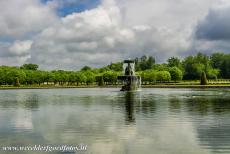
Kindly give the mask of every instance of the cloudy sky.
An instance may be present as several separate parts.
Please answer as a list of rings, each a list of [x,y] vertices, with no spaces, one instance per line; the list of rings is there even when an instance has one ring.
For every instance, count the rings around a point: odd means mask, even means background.
[[[24,63],[38,63],[41,69],[67,69],[69,70],[78,69],[86,65],[98,67],[108,64],[115,61],[120,61],[126,58],[130,58],[139,57],[143,55],[151,55],[156,57],[157,62],[165,62],[169,57],[174,56],[183,57],[200,51],[209,54],[218,51],[230,53],[230,0],[125,0],[6,0],[0,0],[0,65],[21,65]]]

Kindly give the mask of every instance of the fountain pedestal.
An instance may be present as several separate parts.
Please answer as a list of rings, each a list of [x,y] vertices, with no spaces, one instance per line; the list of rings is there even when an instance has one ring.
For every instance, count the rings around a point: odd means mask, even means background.
[[[136,90],[140,87],[141,83],[141,79],[140,77],[135,75],[135,64],[134,60],[125,60],[123,64],[123,69],[124,75],[120,76],[118,76],[118,80],[119,80],[123,81],[123,85],[121,89],[121,91],[132,91]]]

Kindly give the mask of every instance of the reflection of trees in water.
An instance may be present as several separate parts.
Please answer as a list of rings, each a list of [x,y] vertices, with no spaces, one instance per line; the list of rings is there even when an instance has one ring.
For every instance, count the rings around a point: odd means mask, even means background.
[[[156,102],[152,99],[146,99],[142,100],[141,95],[141,93],[137,92],[125,92],[124,97],[125,100],[121,102],[126,105],[125,106],[126,121],[129,122],[135,122],[135,113],[140,114],[144,115],[142,116],[147,116],[153,114],[154,114],[156,107]]]
[[[220,98],[222,97],[215,98],[217,97],[194,97],[196,98],[191,98],[186,100],[186,106],[188,110],[189,113],[192,114],[206,115],[215,113],[216,114],[221,114],[230,113],[230,98],[226,97]]]
[[[210,125],[201,125],[198,127],[197,128],[198,137],[200,142],[200,145],[205,148],[209,149],[213,152],[217,153],[219,152],[224,153],[230,153],[230,126],[225,123],[228,123],[224,120],[225,121],[218,121],[221,119],[216,119],[216,122],[210,123]],[[230,122],[229,120],[226,121]]]
[[[181,107],[181,100],[177,98],[172,98],[170,99],[169,100],[169,110],[172,112],[176,112],[180,111]]]
[[[39,96],[35,94],[31,94],[33,95],[29,95],[25,100],[24,103],[24,107],[30,109],[35,109],[39,108]]]
[[[229,120],[230,112],[230,98],[226,97],[222,97],[222,99],[219,95],[218,97],[197,97],[186,100],[186,106],[188,113],[197,116],[194,122],[196,125],[198,135],[197,136],[200,142],[200,145],[205,148],[210,149],[212,152],[217,153],[219,152],[224,153],[230,153],[230,118]]]
[[[151,115],[155,114],[156,106],[156,101],[152,99],[150,100],[143,100],[138,104],[136,106],[136,110],[138,114],[142,114],[142,116],[146,117],[150,117]]]
[[[23,93],[19,94],[10,96],[6,96],[6,98],[4,98],[1,100],[0,101],[0,106],[3,108],[16,108],[21,107],[27,109],[35,109],[39,108],[39,96],[37,94],[29,93]]]

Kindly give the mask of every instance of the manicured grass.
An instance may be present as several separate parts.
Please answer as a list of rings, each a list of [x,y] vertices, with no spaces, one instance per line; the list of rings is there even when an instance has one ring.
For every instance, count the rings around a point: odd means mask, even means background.
[[[170,83],[159,83],[151,85],[151,84],[146,85],[142,85],[142,88],[230,88],[230,83],[223,83],[213,84],[213,83],[203,86],[205,85],[200,85],[198,81],[194,81],[190,82],[186,82]],[[8,86],[0,86],[0,89],[4,90],[11,89],[49,89],[66,88],[99,88],[99,86],[95,84],[93,85],[83,85],[77,86],[65,85],[61,86],[49,85],[27,85],[21,85],[20,87]],[[104,85],[106,86],[102,86],[101,88],[119,88],[123,85]]]

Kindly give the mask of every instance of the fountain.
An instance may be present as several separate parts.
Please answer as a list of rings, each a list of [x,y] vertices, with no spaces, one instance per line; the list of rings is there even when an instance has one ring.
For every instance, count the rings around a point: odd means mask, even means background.
[[[136,76],[135,73],[135,64],[134,60],[124,60],[123,67],[123,74],[125,75],[119,76],[118,75],[118,80],[119,80],[123,81],[123,85],[121,91],[133,91],[138,89],[141,85],[141,78],[140,76]]]

